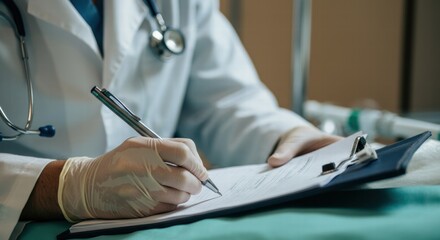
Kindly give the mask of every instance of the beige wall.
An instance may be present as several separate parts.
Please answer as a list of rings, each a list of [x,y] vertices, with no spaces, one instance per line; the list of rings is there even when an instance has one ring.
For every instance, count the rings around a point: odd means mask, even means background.
[[[244,0],[242,7],[242,19],[240,36],[256,66],[258,72],[261,78],[272,91],[275,92],[280,104],[285,107],[290,107],[291,81],[290,83],[291,67],[291,38],[293,28],[285,25],[291,23],[292,0],[277,0],[277,4],[272,4],[268,8],[268,1],[262,0]]]
[[[345,106],[358,106],[366,99],[373,99],[381,109],[399,112],[400,93],[404,0],[314,0],[312,10],[312,30],[310,78],[308,85],[308,98]],[[281,105],[288,108],[291,104],[291,65],[292,7],[293,0],[278,0],[269,7],[266,0],[240,0],[241,7],[240,36],[254,63],[263,81],[276,95]],[[430,36],[433,27],[440,22],[438,13],[440,1],[434,0],[420,0],[422,7],[417,8],[417,16],[424,16],[422,20],[417,20],[417,24],[422,24],[426,28],[418,27],[417,33],[424,40],[416,40],[414,74],[415,81],[413,91],[414,98],[412,102],[413,110],[427,109],[440,111],[438,91],[432,90],[432,86],[439,86],[439,59],[430,58],[427,54],[433,51],[432,45],[437,45],[435,51],[439,51],[438,44],[440,35]],[[228,9],[232,0],[221,0],[222,10],[228,15]],[[430,14],[426,15],[427,10]]]
[[[327,1],[313,1],[312,45],[310,81],[309,88],[309,98],[324,101],[330,101],[339,105],[352,106],[365,99],[374,99],[380,107],[393,111],[397,111],[399,106],[400,74],[401,55],[400,51],[402,47],[401,37],[402,33],[402,0],[364,0],[360,1],[344,0],[337,0]]]
[[[268,9],[268,2],[264,0],[241,0],[241,18],[240,27],[241,31],[239,33],[244,45],[256,67],[261,79],[276,95],[280,103],[284,107],[290,107],[291,95],[290,71],[291,67],[291,42],[292,30],[291,23],[292,0],[277,0],[277,4],[272,4]],[[229,1],[222,0],[221,3],[224,10],[228,13],[227,8],[230,4]]]
[[[416,109],[420,111],[440,111],[440,25],[440,1],[436,0],[419,0],[417,2],[415,15],[416,17],[414,32],[415,31],[413,59],[413,72],[412,76],[413,82],[411,96],[412,94],[412,100],[410,106],[412,109]]]

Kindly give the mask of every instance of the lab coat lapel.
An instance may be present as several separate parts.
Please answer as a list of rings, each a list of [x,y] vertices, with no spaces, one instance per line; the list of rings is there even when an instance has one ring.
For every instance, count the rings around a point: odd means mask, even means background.
[[[81,16],[75,9],[73,5],[69,1],[51,0],[32,0],[28,2],[27,10],[29,14],[37,18],[47,22],[63,30],[72,34],[81,40],[94,51],[96,55],[100,57],[101,55],[92,31],[89,26]]]
[[[103,86],[108,87],[120,68],[125,56],[131,47],[134,37],[145,18],[148,10],[142,0],[108,0],[104,2],[104,53]]]

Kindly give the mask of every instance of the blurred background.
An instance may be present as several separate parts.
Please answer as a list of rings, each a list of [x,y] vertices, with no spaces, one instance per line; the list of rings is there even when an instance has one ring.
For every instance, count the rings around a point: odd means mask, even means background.
[[[307,1],[310,5],[310,49],[308,78],[305,93],[307,99],[349,108],[356,107],[378,109],[395,113],[405,117],[436,123],[440,123],[440,4],[439,0],[314,0]],[[262,80],[275,94],[281,106],[292,109],[293,46],[295,39],[295,7],[298,7],[298,0],[278,0],[272,3],[265,0],[220,0],[221,10],[234,26],[257,69]]]

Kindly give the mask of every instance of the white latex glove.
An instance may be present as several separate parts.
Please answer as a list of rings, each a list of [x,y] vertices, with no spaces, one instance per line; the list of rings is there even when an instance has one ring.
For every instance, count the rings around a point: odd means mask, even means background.
[[[325,133],[314,127],[308,126],[302,126],[294,128],[283,135],[280,139],[278,144],[275,149],[274,153],[268,158],[268,164],[273,167],[277,167],[282,165],[286,163],[296,156],[311,152],[318,149],[337,141],[341,139],[341,137]]]
[[[189,199],[191,194],[198,194],[201,190],[201,182],[208,178],[207,172],[198,154],[194,143],[188,139],[171,139],[163,140],[150,138],[138,137],[129,139],[113,150],[95,159],[86,157],[72,158],[67,160],[60,175],[58,194],[58,201],[61,209],[66,219],[72,222],[84,219],[98,218],[105,219],[128,218],[142,217],[175,209],[178,204],[185,202]],[[164,163],[168,162],[176,166]]]

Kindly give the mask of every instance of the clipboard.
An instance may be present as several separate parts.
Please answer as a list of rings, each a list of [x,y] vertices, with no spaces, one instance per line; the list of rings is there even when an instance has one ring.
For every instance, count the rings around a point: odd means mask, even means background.
[[[416,151],[432,134],[428,131],[420,134],[384,147],[376,151],[377,159],[373,161],[362,161],[351,165],[325,185],[320,187],[310,189],[270,199],[271,200],[257,202],[243,206],[210,212],[185,218],[175,219],[163,222],[151,223],[143,225],[130,226],[72,233],[68,230],[58,235],[56,239],[84,238],[88,238],[103,235],[123,234],[141,230],[156,228],[163,228],[181,224],[186,224],[201,220],[208,218],[222,217],[239,213],[245,213],[254,210],[272,206],[320,194],[326,192],[338,189],[342,189],[373,181],[399,176],[405,174],[408,165],[412,157]]]

